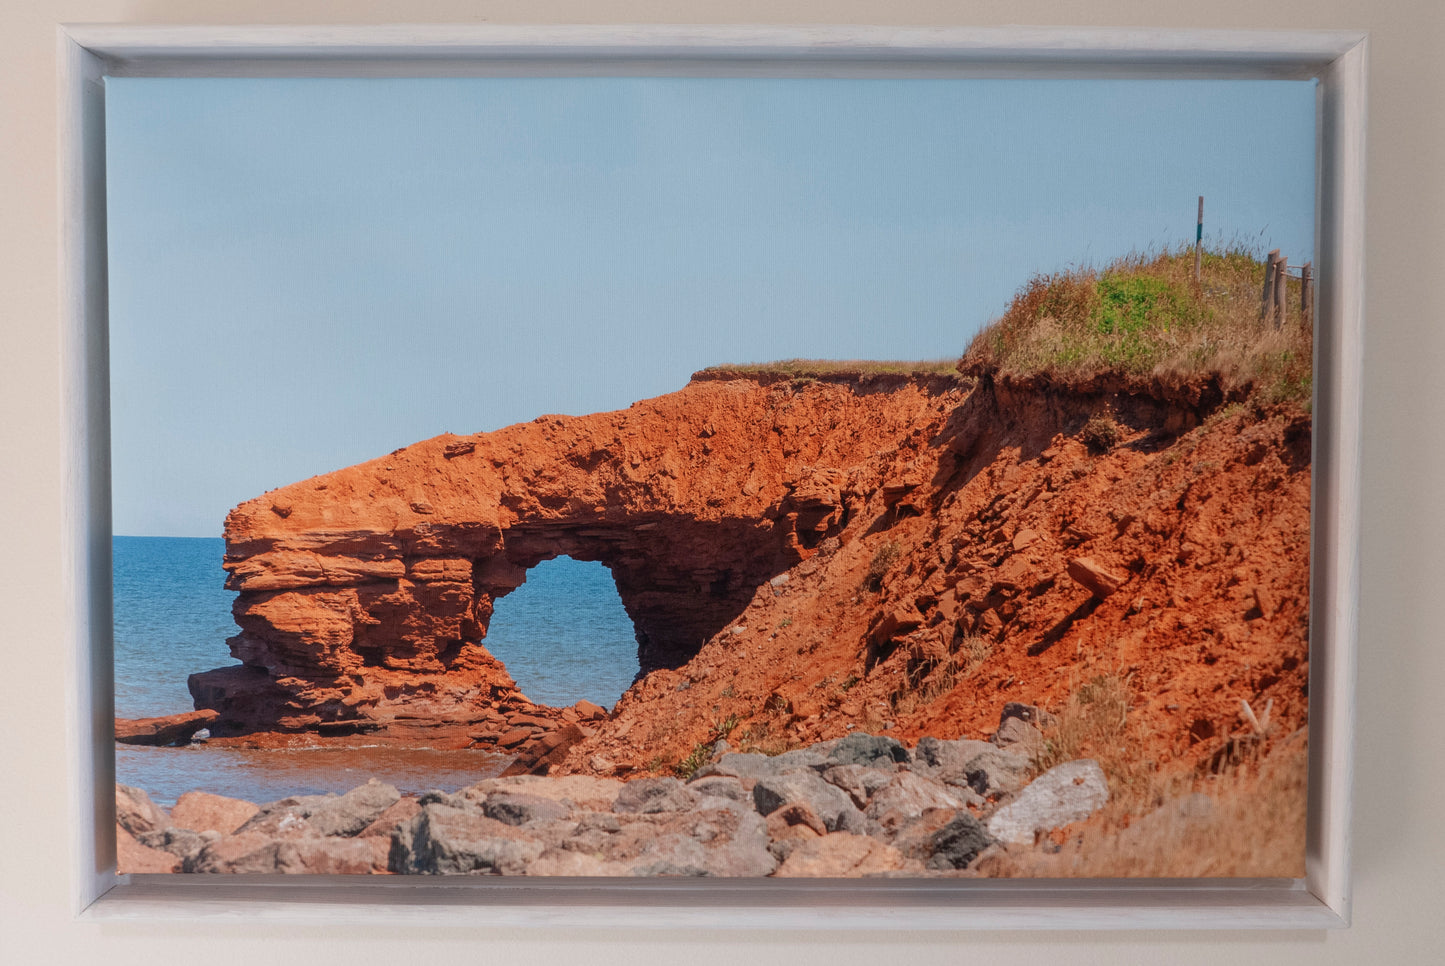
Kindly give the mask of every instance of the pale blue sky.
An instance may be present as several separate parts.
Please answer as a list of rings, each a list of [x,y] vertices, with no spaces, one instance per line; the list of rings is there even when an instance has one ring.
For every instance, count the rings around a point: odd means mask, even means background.
[[[442,432],[475,433],[546,414],[599,412],[682,387],[692,371],[713,364],[799,357],[907,359],[956,356],[1030,275],[1193,240],[1197,194],[1206,195],[1206,238],[1282,250],[1295,265],[1312,257],[1315,92],[1313,82],[644,79],[274,80],[107,79],[114,529],[119,534],[216,536],[230,507],[265,490],[370,458]]]

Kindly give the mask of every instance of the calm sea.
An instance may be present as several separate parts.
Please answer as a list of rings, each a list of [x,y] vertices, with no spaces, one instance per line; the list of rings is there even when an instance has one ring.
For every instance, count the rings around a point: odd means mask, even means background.
[[[235,593],[225,590],[221,538],[118,537],[113,538],[115,621],[115,700],[117,716],[133,718],[172,714],[193,708],[185,679],[193,672],[234,664],[224,641],[237,631],[230,613]],[[497,602],[486,645],[506,665],[526,695],[543,704],[566,705],[583,698],[610,708],[637,672],[636,640],[609,573],[602,565],[561,557],[534,567],[523,587]],[[449,792],[498,772],[507,759],[481,752],[368,748],[253,751],[196,746],[175,749],[116,746],[117,781],[145,789],[159,802],[170,805],[185,790],[198,789],[264,803],[288,795],[344,791],[374,776],[410,793],[439,787]]]

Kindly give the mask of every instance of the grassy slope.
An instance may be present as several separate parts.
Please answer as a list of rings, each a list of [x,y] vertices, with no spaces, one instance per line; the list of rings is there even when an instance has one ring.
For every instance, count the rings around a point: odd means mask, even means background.
[[[1101,270],[1078,270],[1034,277],[1017,295],[1001,317],[977,335],[958,368],[967,375],[1036,378],[1042,376],[1061,384],[1085,381],[1108,373],[1177,383],[1212,376],[1225,385],[1262,393],[1264,403],[1293,402],[1307,407],[1311,392],[1312,326],[1300,316],[1298,279],[1288,281],[1288,314],[1282,325],[1259,318],[1264,266],[1248,253],[1235,250],[1205,252],[1199,284],[1193,278],[1193,250],[1123,258]]]
[[[1312,385],[1312,326],[1301,317],[1299,280],[1288,281],[1288,314],[1282,326],[1259,318],[1264,265],[1248,253],[1236,249],[1203,252],[1200,283],[1194,281],[1192,248],[1153,255],[1124,257],[1101,270],[1081,269],[1034,277],[1018,292],[1002,316],[979,333],[961,359],[892,361],[791,359],[772,362],[716,365],[700,371],[694,378],[742,377],[831,381],[885,377],[936,377],[954,375],[1032,379],[1044,376],[1057,385],[1077,384],[1108,375],[1173,382],[1213,377],[1228,387],[1260,392],[1264,403],[1292,402],[1308,407]]]

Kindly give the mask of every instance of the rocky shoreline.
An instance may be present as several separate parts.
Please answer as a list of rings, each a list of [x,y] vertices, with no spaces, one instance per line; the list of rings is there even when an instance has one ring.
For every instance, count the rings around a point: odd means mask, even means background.
[[[373,780],[342,795],[298,796],[262,805],[198,792],[186,793],[168,814],[139,789],[117,785],[118,868],[122,873],[485,874],[561,876],[935,876],[988,874],[988,856],[1052,846],[1051,832],[1096,813],[1110,797],[1104,773],[1092,759],[1065,762],[1033,778],[1040,732],[1029,722],[1036,709],[1014,704],[991,741],[923,739],[910,749],[892,737],[857,733],[774,756],[732,751],[720,740],[708,760],[687,777],[657,776],[627,780],[581,775],[553,776],[518,775],[486,779],[452,794],[435,790],[414,798]]]

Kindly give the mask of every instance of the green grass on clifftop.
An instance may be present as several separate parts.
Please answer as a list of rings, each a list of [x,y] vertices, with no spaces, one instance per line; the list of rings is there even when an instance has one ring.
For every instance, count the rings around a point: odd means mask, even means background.
[[[1229,386],[1251,386],[1269,401],[1307,404],[1311,394],[1312,328],[1300,315],[1298,279],[1288,282],[1288,317],[1280,328],[1259,318],[1264,265],[1249,253],[1235,249],[1204,252],[1200,284],[1194,281],[1192,247],[1175,252],[1124,258],[1101,270],[1084,269],[1034,277],[1017,295],[1001,317],[978,334],[958,365],[966,375],[1045,376],[1059,383],[1081,382],[1106,374],[1183,381],[1213,376]]]

